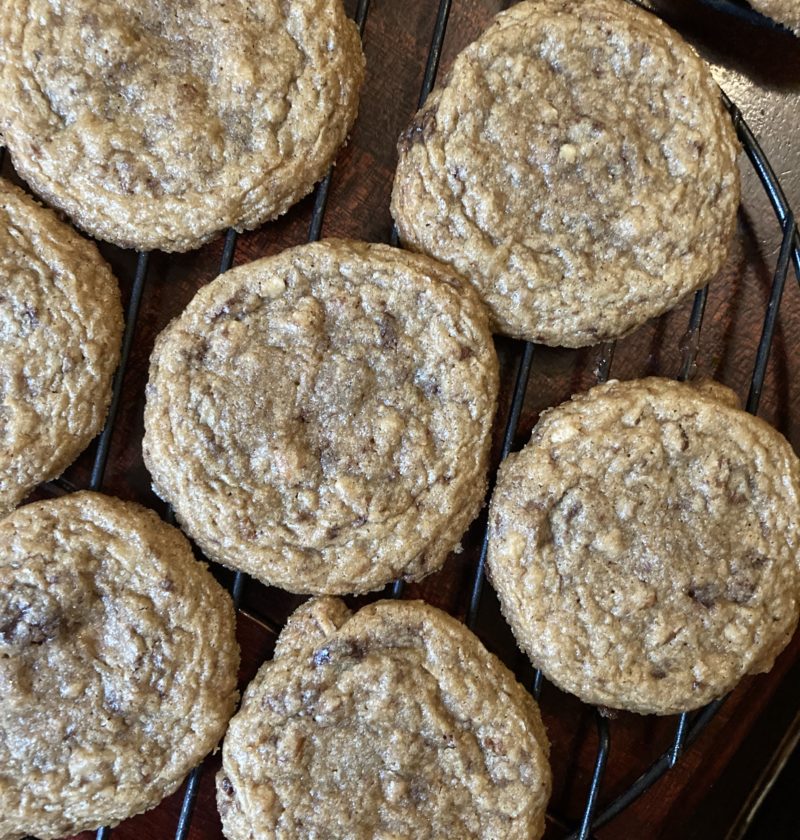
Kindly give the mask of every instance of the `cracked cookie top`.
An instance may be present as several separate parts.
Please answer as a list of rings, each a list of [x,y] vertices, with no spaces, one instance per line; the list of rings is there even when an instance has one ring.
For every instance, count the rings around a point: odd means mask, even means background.
[[[206,0],[110,0],[102,1],[13,0],[5,4],[0,25],[0,129],[16,168],[34,190],[93,235],[125,247],[185,251],[198,246],[228,226],[247,230],[279,215],[304,196],[325,173],[355,119],[365,68],[356,25],[346,17],[340,0],[273,0],[210,2]]]
[[[684,40],[654,16],[622,0],[542,0],[519,3],[497,16],[487,31],[457,57],[444,82],[434,91],[400,139],[391,210],[405,244],[448,263],[473,283],[489,307],[495,331],[550,345],[578,347],[618,337],[675,305],[683,296],[705,284],[722,267],[736,223],[739,188],[735,132],[707,66]]]
[[[735,407],[735,395],[718,384],[699,388],[661,378],[603,384],[543,414],[526,447],[502,464],[490,508],[489,572],[506,616],[521,646],[554,683],[587,702],[644,713],[668,714],[696,708],[730,691],[744,675],[768,670],[795,630],[800,606],[800,463],[786,440],[769,425]]]
[[[289,840],[306,837],[395,838],[536,840],[543,833],[545,809],[550,790],[549,746],[536,703],[495,656],[487,652],[473,634],[457,620],[421,602],[381,601],[352,614],[340,599],[326,598],[310,600],[292,615],[277,644],[274,661],[265,664],[247,690],[223,743],[223,766],[217,778],[217,802],[228,840]]]
[[[102,428],[110,401],[112,377],[118,361],[123,324],[118,284],[96,247],[7,181],[0,179],[0,516],[17,506],[37,484],[60,475]]]
[[[238,659],[234,611],[229,597],[193,555],[184,535],[142,507],[95,493],[81,492],[63,498],[24,506],[0,522],[0,839],[15,840],[31,834],[43,839],[69,835],[119,821],[154,806],[178,787],[187,773],[217,744],[235,707]]]
[[[468,284],[434,261],[386,246],[331,240],[296,248],[231,270],[203,288],[185,310],[158,338],[152,357],[145,415],[144,455],[158,494],[173,505],[179,521],[209,557],[291,591],[334,595],[375,589],[398,577],[418,579],[440,567],[480,508],[485,494],[491,428],[496,406],[498,367],[484,308]]]

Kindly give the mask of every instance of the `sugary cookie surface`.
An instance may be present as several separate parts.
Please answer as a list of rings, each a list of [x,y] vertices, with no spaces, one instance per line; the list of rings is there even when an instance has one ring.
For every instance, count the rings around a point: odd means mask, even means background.
[[[602,385],[542,415],[529,444],[502,465],[490,509],[489,574],[519,643],[551,681],[588,702],[640,712],[668,714],[698,707],[732,689],[744,675],[768,670],[795,630],[800,606],[800,465],[788,442],[772,427],[733,406],[732,393],[718,385],[703,389],[656,378]]]
[[[95,246],[5,180],[0,178],[0,516],[12,509],[40,482],[57,477],[101,431],[111,396],[111,380],[118,361],[123,322],[118,285]]]
[[[246,693],[240,711],[233,720],[223,745],[223,767],[217,778],[217,797],[225,834],[231,840],[285,840],[312,836],[366,838],[498,838],[528,840],[541,837],[550,785],[548,743],[535,702],[496,658],[485,651],[475,636],[454,618],[419,602],[378,602],[352,615],[339,599],[326,598],[309,601],[291,617],[279,640],[274,661],[264,665]]]
[[[282,214],[325,174],[355,118],[365,68],[357,28],[346,16],[340,0],[190,0],[71,0],[13,0],[5,3],[0,28],[0,128],[17,170],[38,193],[92,234],[125,247],[182,251],[194,248],[228,226],[247,229]]]
[[[483,307],[468,285],[431,260],[386,247],[331,239],[233,269],[202,289],[184,312],[159,336],[151,361],[145,417],[144,455],[158,493],[173,504],[179,521],[209,557],[291,591],[337,594],[372,590],[398,577],[417,579],[440,567],[482,505],[498,383],[497,360]]]
[[[31,834],[43,840],[115,823],[151,807],[178,787],[185,776],[218,742],[235,707],[238,655],[231,599],[195,559],[184,536],[142,507],[93,493],[77,493],[59,500],[27,505],[0,522],[0,839],[15,840]]]
[[[736,138],[708,68],[687,43],[654,16],[622,0],[542,0],[519,3],[497,17],[487,31],[456,58],[450,71],[401,137],[391,209],[405,244],[448,263],[471,281],[491,309],[493,330],[549,345],[584,346],[619,336],[675,305],[683,296],[707,282],[723,264],[735,226],[739,195]]]

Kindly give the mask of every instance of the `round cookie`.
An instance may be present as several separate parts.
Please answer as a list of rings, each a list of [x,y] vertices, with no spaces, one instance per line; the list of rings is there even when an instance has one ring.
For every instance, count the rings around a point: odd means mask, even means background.
[[[341,0],[272,0],[177,3],[165,0],[52,3],[48,0],[9,0],[0,21],[0,129],[17,170],[35,190],[91,234],[124,247],[182,252],[199,246],[225,228],[250,229],[281,214],[310,191],[327,170],[355,120],[365,66],[356,25],[346,17]]]
[[[364,838],[494,838],[534,840],[544,832],[544,813],[550,791],[549,746],[536,703],[507,670],[462,623],[421,602],[381,601],[352,614],[339,599],[321,598],[305,603],[290,619],[277,644],[274,661],[266,663],[246,691],[241,708],[232,721],[223,744],[223,767],[217,777],[217,799],[225,836],[231,840],[289,840],[312,836]]]
[[[7,181],[0,179],[0,382],[0,517],[18,505],[38,483],[58,476],[102,429],[110,400],[112,377],[118,362],[123,325],[119,291],[115,278],[95,247]]]
[[[748,0],[751,6],[763,14],[768,16],[792,30],[796,35],[800,35],[800,2],[797,0]]]
[[[654,16],[622,0],[539,0],[519,3],[497,16],[487,31],[457,57],[444,83],[434,91],[398,142],[399,161],[392,196],[392,212],[404,244],[448,263],[472,282],[490,308],[494,331],[550,345],[584,346],[623,335],[678,303],[686,294],[704,285],[722,266],[735,228],[739,194],[736,137],[708,68],[688,44]]]
[[[505,614],[521,647],[553,683],[591,703],[643,713],[669,714],[697,708],[731,690],[744,675],[768,671],[797,625],[800,596],[800,463],[785,439],[769,425],[733,406],[732,393],[719,385],[698,389],[665,378],[603,384],[542,415],[527,446],[502,464],[491,504],[488,569]]]
[[[184,536],[143,507],[94,493],[81,492],[60,499],[23,506],[0,524],[0,839],[17,840],[30,833],[43,840],[115,823],[153,806],[178,788],[186,774],[218,743],[235,708],[238,659],[234,611],[229,597],[193,555]]]
[[[295,248],[229,271],[201,290],[187,308],[158,338],[152,357],[145,413],[144,457],[158,494],[173,506],[179,522],[210,558],[293,592],[332,594],[369,591],[399,577],[415,581],[440,567],[483,504],[499,368],[484,309],[469,285],[429,259],[386,246],[331,240]]]

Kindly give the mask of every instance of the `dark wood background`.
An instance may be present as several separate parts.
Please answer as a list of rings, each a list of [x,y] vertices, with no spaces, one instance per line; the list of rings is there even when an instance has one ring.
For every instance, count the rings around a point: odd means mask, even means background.
[[[800,635],[778,661],[770,675],[745,680],[679,765],[630,808],[597,833],[599,838],[736,838],[750,807],[749,798],[773,773],[777,758],[797,731],[796,711],[800,706]],[[437,6],[435,0],[372,0],[365,33],[368,74],[357,125],[335,168],[323,234],[386,242],[390,234],[389,198],[395,159],[395,140],[415,109]],[[800,206],[800,113],[796,107],[800,78],[800,41],[779,31],[751,26],[691,0],[652,3],[710,59],[716,78],[739,106],[762,143],[793,205]],[[742,155],[744,196],[737,237],[726,266],[711,285],[697,360],[697,374],[715,376],[746,397],[757,342],[780,241],[778,226],[754,172]],[[148,359],[156,335],[217,272],[223,241],[218,240],[196,252],[176,257],[153,253],[104,484],[105,491],[142,502],[164,514],[164,505],[152,494],[141,456],[142,416]],[[547,684],[542,695],[542,710],[551,739],[554,776],[553,813],[572,826],[580,818],[597,749],[593,711]],[[789,276],[774,343],[760,413],[800,448],[800,293],[793,274]],[[601,806],[626,788],[670,743],[676,720],[621,714],[611,721],[611,755],[600,793]],[[524,443],[541,410],[593,385],[598,358],[597,349],[574,351],[537,348],[516,447]],[[673,312],[646,325],[618,345],[612,369],[614,378],[630,378],[656,373],[674,377],[679,371],[691,300]],[[248,581],[239,622],[243,686],[271,653],[275,630],[300,599]],[[444,570],[408,592],[463,617],[483,519],[478,519],[465,540],[466,552],[450,558]],[[309,197],[278,221],[239,238],[235,261],[241,264],[306,240],[313,199]],[[479,34],[503,4],[498,0],[454,0],[442,58],[445,70],[456,53]],[[173,837],[183,789],[156,808],[113,829],[113,838],[136,840]],[[478,634],[526,680],[531,676],[498,612],[493,593],[486,588]],[[205,764],[189,837],[202,840],[222,837],[212,793],[218,756]],[[503,422],[520,345],[498,338],[505,374],[498,430]],[[103,245],[128,297],[136,256]],[[87,484],[92,448],[65,476],[78,486]],[[563,837],[557,822],[550,822],[547,837]]]

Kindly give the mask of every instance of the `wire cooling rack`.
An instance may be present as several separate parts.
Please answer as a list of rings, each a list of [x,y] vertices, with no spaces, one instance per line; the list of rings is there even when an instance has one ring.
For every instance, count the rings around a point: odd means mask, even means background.
[[[621,794],[600,806],[601,792],[612,736],[612,724],[601,710],[595,710],[598,748],[581,818],[575,823],[550,812],[548,819],[568,840],[589,840],[594,830],[609,822],[677,764],[683,752],[695,741],[725,701],[724,697],[696,712],[678,716],[673,737],[662,754]],[[755,357],[746,408],[752,414],[757,413],[784,287],[791,267],[800,282],[800,241],[794,217],[771,166],[735,104],[723,92],[723,99],[747,156],[767,196],[781,231],[781,244]],[[113,393],[106,424],[98,440],[88,483],[89,489],[102,491],[111,442],[121,407],[122,387],[134,343],[134,336],[150,265],[150,255],[141,252],[138,256],[128,305],[120,362],[113,384]],[[502,438],[501,460],[512,450],[522,411],[536,349],[532,343],[515,342],[516,370]],[[453,0],[439,0],[418,102],[421,107],[435,82]],[[707,286],[696,293],[690,315],[679,378],[685,380],[693,374],[708,293]],[[488,544],[487,533],[484,527],[478,557],[469,582],[470,595],[466,623],[473,630],[476,626],[485,581],[484,570]],[[188,777],[174,833],[175,840],[187,840],[204,765],[200,765]],[[331,183],[331,172],[316,187],[307,241],[320,239]],[[595,381],[602,382],[609,378],[614,357],[615,342],[600,345]],[[237,246],[237,232],[230,230],[225,235],[218,273],[224,273],[232,266]],[[248,578],[240,571],[234,575],[229,591],[238,610]],[[741,4],[719,0],[701,0],[717,7],[725,6],[741,16],[764,18]],[[358,0],[354,17],[362,37],[370,6],[370,0]],[[542,673],[536,671],[529,689],[538,700],[543,684]],[[96,840],[110,840],[112,830],[102,827],[96,831]],[[69,492],[78,488],[65,480],[49,484]],[[391,589],[392,597],[402,597],[405,588],[400,580]],[[390,242],[397,245],[397,232],[393,229]]]

